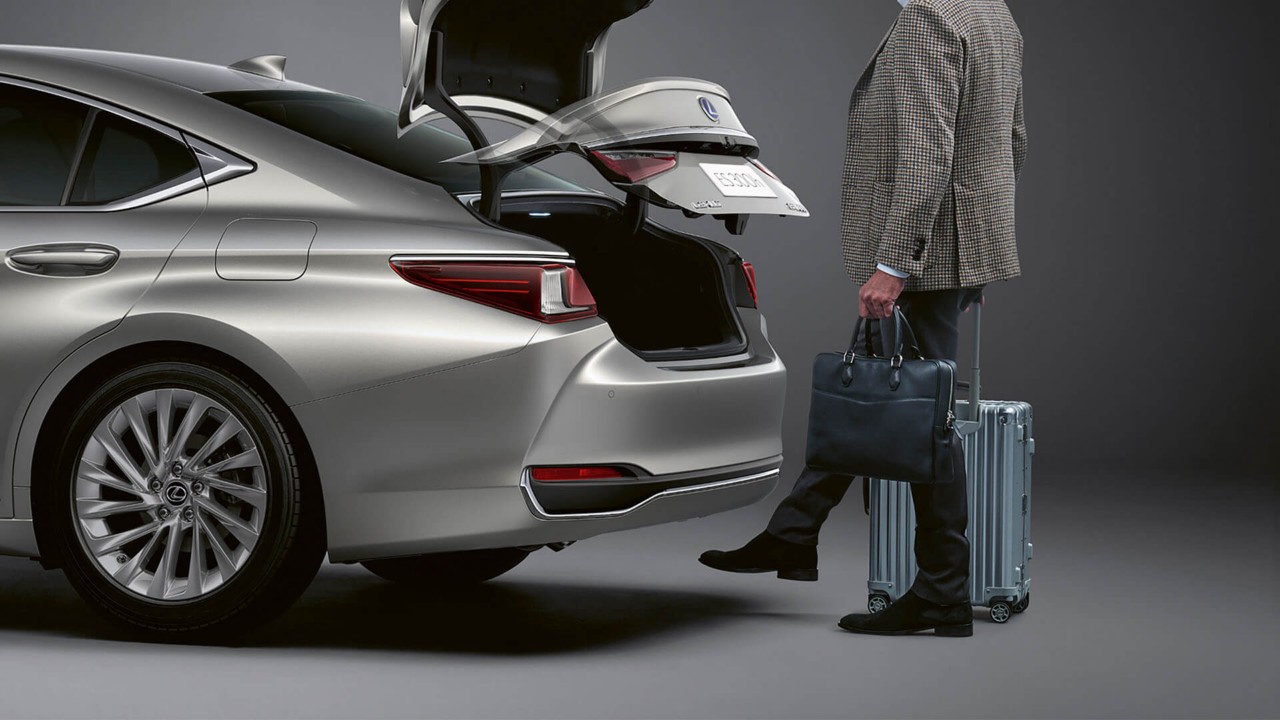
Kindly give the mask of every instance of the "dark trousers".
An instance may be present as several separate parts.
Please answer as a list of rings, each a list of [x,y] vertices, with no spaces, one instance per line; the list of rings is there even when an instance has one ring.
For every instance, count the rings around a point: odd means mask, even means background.
[[[911,489],[916,516],[915,551],[919,571],[912,588],[916,595],[937,604],[951,604],[969,601],[970,548],[965,533],[968,517],[966,480],[961,445],[956,442],[956,476],[949,482],[934,484],[913,484]],[[791,493],[777,508],[767,528],[769,533],[783,540],[816,546],[821,527],[833,507],[841,501],[855,477],[806,469],[797,480]],[[955,360],[958,352],[960,313],[981,296],[981,289],[904,293],[897,302],[915,333],[922,354],[927,358]],[[877,355],[883,355],[877,323],[870,323],[872,345]],[[858,348],[864,347],[865,339],[860,336]]]

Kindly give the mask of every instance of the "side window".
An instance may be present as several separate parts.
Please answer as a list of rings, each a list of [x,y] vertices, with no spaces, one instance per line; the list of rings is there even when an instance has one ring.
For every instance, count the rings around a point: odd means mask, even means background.
[[[198,172],[198,163],[186,144],[157,131],[107,112],[100,112],[96,116],[73,187],[70,199],[70,205],[100,205],[128,198]]]
[[[57,206],[62,204],[80,136],[88,113],[88,108],[78,103],[45,93],[0,83],[0,206]]]

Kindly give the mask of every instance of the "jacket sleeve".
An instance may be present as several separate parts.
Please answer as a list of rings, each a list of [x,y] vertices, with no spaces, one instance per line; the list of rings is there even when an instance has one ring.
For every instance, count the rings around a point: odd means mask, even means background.
[[[1023,98],[1023,87],[1020,79],[1019,82],[1016,100],[1012,139],[1013,149],[1015,180],[1019,178],[1026,160],[1028,143],[1027,131],[1025,122]]]
[[[917,276],[924,272],[930,238],[943,201],[951,185],[955,145],[955,127],[961,91],[965,54],[964,44],[958,32],[930,4],[913,2],[902,11],[891,44],[892,60],[893,112],[897,143],[897,158],[894,170],[894,186],[884,231],[875,261]]]

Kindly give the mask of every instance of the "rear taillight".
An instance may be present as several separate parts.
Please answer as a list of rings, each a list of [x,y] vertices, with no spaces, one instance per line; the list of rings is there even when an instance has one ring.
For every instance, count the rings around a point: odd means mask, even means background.
[[[631,478],[635,477],[634,473],[624,468],[601,466],[572,466],[570,467],[535,467],[530,470],[530,478],[539,482],[565,482]]]
[[[637,183],[675,168],[678,163],[677,155],[673,153],[628,151],[592,151],[590,154],[604,173],[610,176],[610,180],[617,182]]]
[[[756,278],[754,267],[752,263],[744,261],[742,264],[742,268],[747,284],[748,290],[753,302],[758,304],[758,300]]]
[[[556,264],[525,264],[392,260],[391,267],[403,278],[412,284],[548,323],[556,323],[597,316],[596,302],[580,273],[573,267]]]

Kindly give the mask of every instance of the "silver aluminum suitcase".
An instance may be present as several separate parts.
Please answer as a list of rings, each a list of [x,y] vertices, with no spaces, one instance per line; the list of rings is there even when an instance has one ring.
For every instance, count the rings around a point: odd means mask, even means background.
[[[963,439],[968,487],[969,520],[967,533],[971,547],[971,599],[974,605],[989,607],[992,620],[1001,624],[1028,607],[1030,599],[1032,544],[1030,538],[1031,467],[1034,450],[1032,407],[1024,402],[980,401],[980,354],[981,308],[975,304],[973,374],[969,382],[970,402],[957,402],[958,429]],[[909,484],[871,478],[866,487],[865,501],[870,518],[869,611],[880,612],[910,588],[917,571],[913,547],[915,519]],[[968,412],[975,400],[979,411],[975,417]]]

